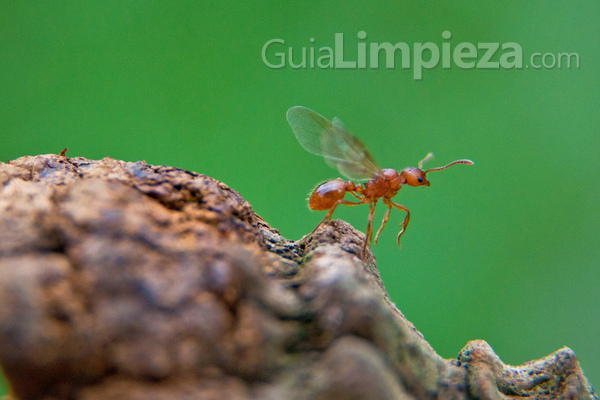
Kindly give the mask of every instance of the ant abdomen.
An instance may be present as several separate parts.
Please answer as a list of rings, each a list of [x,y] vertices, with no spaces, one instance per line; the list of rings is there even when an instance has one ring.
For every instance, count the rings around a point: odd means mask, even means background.
[[[314,189],[309,199],[309,209],[317,211],[322,211],[331,209],[339,201],[344,198],[347,191],[355,190],[355,185],[350,181],[345,181],[339,178],[338,179],[327,181],[320,184]]]

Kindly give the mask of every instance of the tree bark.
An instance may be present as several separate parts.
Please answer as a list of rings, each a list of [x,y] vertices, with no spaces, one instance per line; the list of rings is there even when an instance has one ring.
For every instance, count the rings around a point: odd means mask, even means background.
[[[598,399],[570,349],[564,348],[544,358],[518,367],[505,366],[485,341],[470,341],[456,359],[443,360],[388,298],[370,250],[363,259],[363,235],[341,220],[325,224],[312,235],[295,242],[286,239],[266,223],[237,192],[210,177],[171,167],[125,162],[108,158],[97,161],[61,154],[19,158],[0,165],[0,363],[11,388],[11,396],[20,399],[383,399],[491,399],[539,398]]]

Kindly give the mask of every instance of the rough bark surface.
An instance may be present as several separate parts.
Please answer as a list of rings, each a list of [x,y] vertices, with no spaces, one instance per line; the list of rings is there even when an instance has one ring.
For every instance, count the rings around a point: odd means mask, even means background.
[[[26,157],[0,164],[0,362],[15,399],[222,399],[492,399],[539,398],[597,399],[571,350],[565,347],[543,359],[517,367],[505,366],[484,341],[469,342],[456,359],[442,360],[388,298],[371,254],[362,257],[363,234],[341,221],[334,221],[299,241],[289,241],[267,225],[238,193],[209,177],[171,167],[149,165],[144,162],[129,163],[108,158],[96,161],[62,155]]]

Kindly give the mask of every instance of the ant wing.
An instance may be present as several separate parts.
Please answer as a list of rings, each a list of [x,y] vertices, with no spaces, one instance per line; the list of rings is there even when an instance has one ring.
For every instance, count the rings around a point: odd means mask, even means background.
[[[325,156],[325,160],[329,166],[336,167],[345,176],[353,180],[360,180],[369,179],[381,169],[376,162],[371,154],[363,143],[357,138],[347,131],[344,124],[339,118],[335,117],[332,121],[334,135],[323,135],[324,148],[337,150],[338,148],[343,152],[344,158],[334,158]]]
[[[287,119],[295,135],[302,146],[311,153],[325,157],[327,164],[338,169],[342,175],[353,180],[362,180],[369,179],[381,169],[377,164],[368,150],[362,142],[348,132],[342,122],[337,118],[333,118],[333,123],[310,109],[298,105],[289,109],[287,113]]]

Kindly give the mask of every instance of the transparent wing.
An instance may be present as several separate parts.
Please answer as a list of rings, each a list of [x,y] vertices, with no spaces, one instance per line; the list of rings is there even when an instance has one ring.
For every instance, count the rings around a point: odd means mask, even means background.
[[[370,153],[362,142],[348,132],[342,122],[337,117],[331,122],[322,116],[307,108],[300,106],[294,106],[287,111],[287,119],[295,135],[302,146],[311,153],[325,157],[327,164],[338,169],[342,175],[353,180],[362,180],[369,179],[381,169],[377,164]]]

